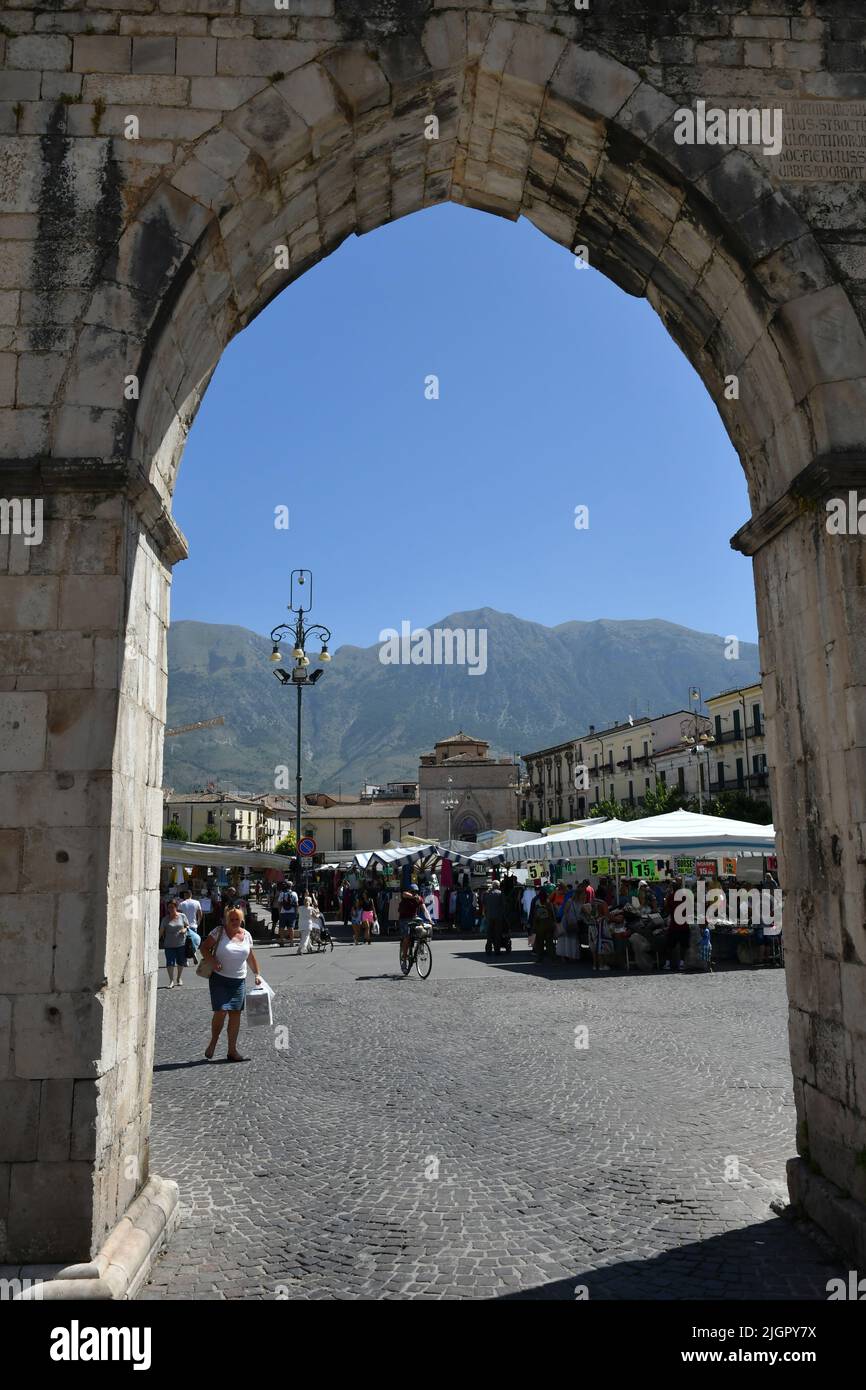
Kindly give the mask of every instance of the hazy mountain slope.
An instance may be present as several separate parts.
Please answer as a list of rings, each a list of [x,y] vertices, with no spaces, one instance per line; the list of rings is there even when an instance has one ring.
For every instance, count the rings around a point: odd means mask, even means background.
[[[386,666],[379,661],[379,648],[340,647],[316,687],[304,694],[304,787],[356,790],[363,781],[417,776],[418,754],[431,750],[436,739],[461,729],[490,741],[495,753],[526,752],[627,717],[666,713],[687,704],[690,683],[701,685],[705,696],[758,678],[757,646],[742,643],[738,662],[724,659],[724,639],[657,620],[572,622],[550,628],[487,608],[443,617],[436,627],[487,629],[487,672],[477,676],[455,666]],[[179,621],[169,629],[169,727],[224,714],[226,726],[166,740],[165,784],[186,791],[210,778],[248,790],[272,786],[275,766],[289,764],[294,779],[296,693],[279,685],[269,660],[270,640],[239,627]]]

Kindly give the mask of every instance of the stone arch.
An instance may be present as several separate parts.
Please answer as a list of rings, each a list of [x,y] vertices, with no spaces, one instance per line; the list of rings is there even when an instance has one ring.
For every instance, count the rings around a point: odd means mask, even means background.
[[[277,81],[250,79],[255,91],[182,150],[125,226],[97,281],[62,389],[67,403],[50,441],[54,451],[65,448],[69,412],[100,412],[102,442],[130,457],[168,504],[186,436],[221,351],[279,292],[351,236],[448,198],[513,220],[523,214],[561,246],[587,246],[590,263],[631,294],[646,296],[706,384],[745,467],[753,509],[767,507],[812,459],[861,443],[849,413],[835,408],[842,385],[866,378],[866,338],[850,301],[804,220],[752,154],[723,147],[678,145],[673,137],[676,102],[616,59],[530,25],[494,18],[482,39],[472,40],[470,17],[452,12],[431,18],[417,43],[371,57],[362,42],[297,55],[298,67]],[[140,382],[140,400],[105,409],[105,369],[117,351]],[[442,112],[437,141],[423,137],[427,110]],[[276,247],[285,246],[290,264],[282,271],[274,265]],[[738,377],[738,398],[727,399],[726,379]]]
[[[678,104],[723,89],[697,58],[667,59],[665,46],[693,55],[703,16],[678,17],[684,48],[656,18],[577,18],[562,0],[534,0],[533,10],[455,0],[452,8],[426,0],[305,0],[303,18],[263,16],[260,0],[237,0],[231,21],[206,16],[227,7],[191,0],[189,17],[156,1],[149,19],[173,36],[154,58],[173,75],[134,78],[139,21],[111,15],[108,44],[63,15],[29,34],[37,16],[20,4],[8,54],[26,76],[44,62],[56,92],[58,71],[84,73],[81,111],[51,103],[17,134],[35,143],[32,169],[16,150],[2,152],[2,210],[22,225],[7,264],[18,317],[3,346],[18,355],[14,418],[0,437],[6,493],[46,497],[46,546],[35,560],[20,543],[9,545],[2,695],[10,715],[30,731],[3,772],[19,810],[0,838],[21,936],[34,908],[49,922],[8,1009],[13,1082],[37,1123],[20,1143],[0,1205],[8,1204],[7,1257],[31,1261],[88,1257],[132,1201],[142,1232],[156,1224],[166,1193],[145,1187],[154,990],[153,957],[170,567],[185,551],[169,510],[186,432],[224,345],[282,289],[348,237],[447,198],[509,218],[525,215],[562,246],[587,245],[590,262],[629,292],[647,296],[711,392],[746,471],[753,516],[735,540],[755,561],[765,698],[787,910],[791,1048],[802,1151],[827,1181],[796,1163],[791,1188],[856,1257],[866,1259],[866,1174],[855,1158],[866,1146],[866,664],[863,548],[858,535],[828,539],[821,505],[827,496],[866,484],[866,357],[858,274],[858,190],[850,179],[824,206],[745,151],[676,145],[671,121]],[[801,50],[792,87],[810,97],[866,95],[866,83]],[[809,26],[798,0],[775,0],[791,48],[815,47],[794,25]],[[130,102],[141,106],[142,146],[123,146],[120,125]],[[122,378],[138,378],[138,400],[120,400]],[[273,248],[288,245],[288,269],[275,269]],[[725,398],[725,377],[739,376],[739,400]],[[440,138],[426,141],[424,121],[437,116]]]

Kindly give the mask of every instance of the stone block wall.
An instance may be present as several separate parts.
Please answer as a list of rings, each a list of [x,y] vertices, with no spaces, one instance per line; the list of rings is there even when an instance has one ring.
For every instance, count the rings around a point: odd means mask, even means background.
[[[94,1246],[146,1177],[168,573],[185,549],[167,514],[187,431],[224,346],[280,291],[345,239],[445,198],[534,224],[565,247],[586,246],[591,264],[654,306],[714,397],[746,470],[753,515],[735,542],[754,558],[786,902],[792,1054],[803,1157],[843,1189],[866,1200],[856,1154],[866,1152],[864,742],[863,551],[859,536],[829,537],[822,521],[825,498],[866,484],[866,21],[860,0],[685,0],[669,7],[624,0],[576,12],[569,0],[292,0],[284,12],[270,0],[4,0],[0,43],[0,498],[44,498],[47,534],[39,547],[6,536],[0,597],[0,935],[16,961],[0,1011],[0,1084],[17,1119],[0,1159],[0,1217],[6,1212],[8,1257],[42,1258]],[[781,108],[790,137],[782,155],[675,142],[675,111],[698,102]],[[723,390],[731,373],[740,381],[735,400]],[[56,1199],[61,1164],[68,1201]]]
[[[115,491],[87,490],[87,469],[81,469],[79,491],[48,491],[56,479],[16,476],[17,484],[34,482],[42,505],[42,543],[29,544],[22,534],[0,537],[0,793],[0,838],[3,866],[0,911],[4,996],[0,1017],[0,1159],[0,1259],[71,1261],[88,1257],[145,1180],[155,987],[162,723],[165,697],[168,570],[148,541],[134,506]]]

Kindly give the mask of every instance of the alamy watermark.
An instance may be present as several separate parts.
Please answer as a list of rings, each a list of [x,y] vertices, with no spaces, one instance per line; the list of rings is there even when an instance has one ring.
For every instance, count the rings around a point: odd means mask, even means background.
[[[765,155],[776,157],[782,153],[784,111],[780,108],[708,108],[705,100],[699,98],[694,109],[683,107],[674,112],[674,140],[678,145],[761,146]]]
[[[781,889],[735,888],[727,890],[708,888],[704,880],[698,880],[696,891],[685,888],[677,889],[674,896],[674,921],[681,926],[704,920],[709,927],[723,921],[750,922],[768,927],[782,927],[783,894]]]
[[[14,535],[23,537],[25,545],[40,545],[43,538],[43,500],[27,498],[0,498],[0,535]]]
[[[860,498],[856,490],[850,490],[846,499],[842,497],[832,498],[826,502],[826,529],[829,535],[866,535],[866,496]]]
[[[468,667],[468,675],[484,675],[487,669],[487,629],[457,628],[413,629],[410,620],[403,620],[399,632],[394,628],[383,629],[379,635],[379,660],[384,665],[451,665]]]

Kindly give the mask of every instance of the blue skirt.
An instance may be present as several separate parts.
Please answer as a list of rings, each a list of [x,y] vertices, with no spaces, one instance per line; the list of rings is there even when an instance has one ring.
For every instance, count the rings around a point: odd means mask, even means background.
[[[236,979],[223,977],[221,973],[213,972],[209,978],[210,998],[213,1011],[243,1011],[245,1000],[245,979]]]

